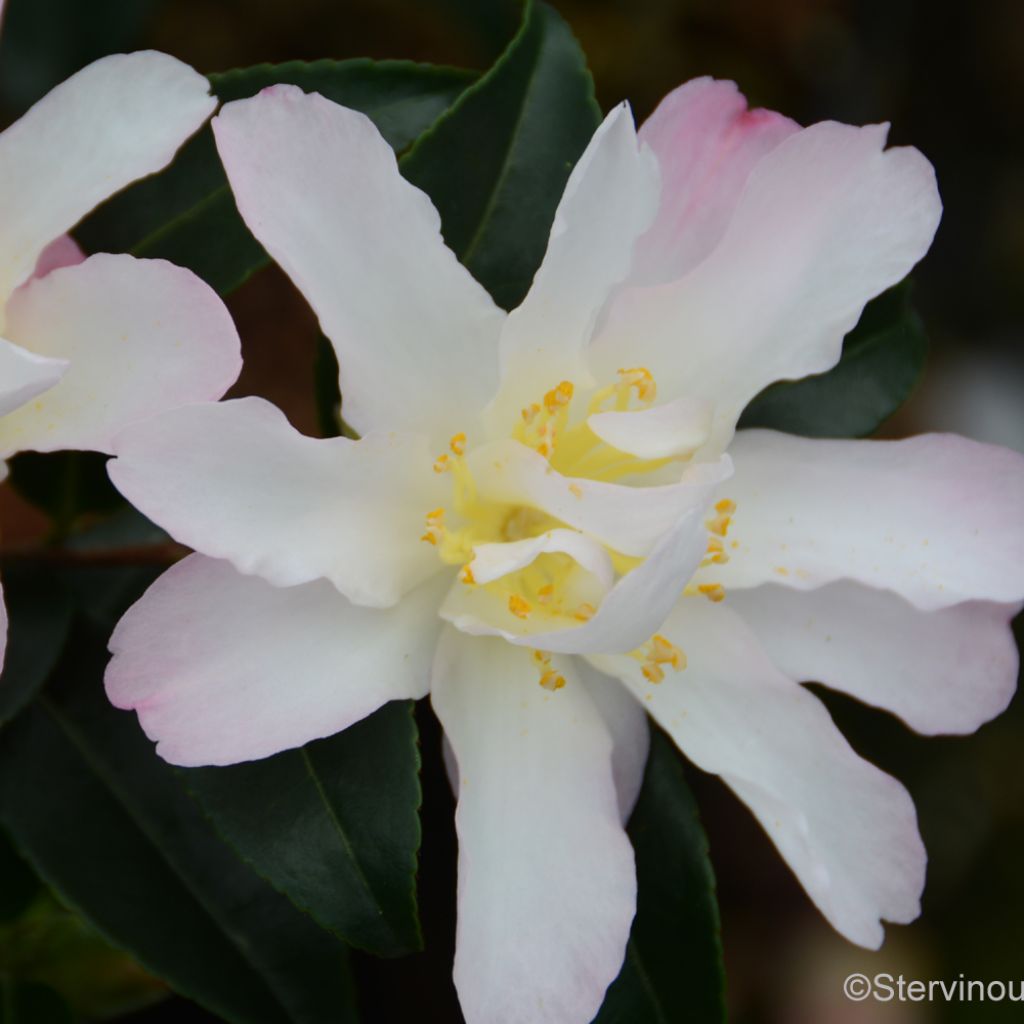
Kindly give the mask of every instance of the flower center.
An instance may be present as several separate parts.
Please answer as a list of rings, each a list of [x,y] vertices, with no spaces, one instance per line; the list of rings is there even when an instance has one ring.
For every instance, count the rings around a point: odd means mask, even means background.
[[[435,473],[451,475],[452,492],[449,504],[428,512],[422,540],[434,546],[443,563],[460,567],[459,578],[464,586],[483,589],[498,600],[516,620],[548,630],[584,623],[593,616],[610,584],[575,550],[559,550],[552,533],[566,535],[572,528],[546,511],[530,504],[499,501],[482,495],[466,457],[467,436],[458,432],[432,465]],[[565,379],[521,411],[511,438],[540,455],[547,463],[546,473],[556,472],[569,479],[568,488],[578,499],[584,496],[579,482],[613,483],[650,474],[672,462],[685,461],[689,454],[647,459],[623,451],[603,441],[588,425],[588,417],[601,412],[630,412],[653,404],[658,387],[649,371],[641,367],[618,370],[618,381],[591,394],[586,415],[573,419],[574,384]],[[685,654],[664,637],[657,634],[631,654],[642,664],[645,678],[659,684],[665,677],[665,666],[681,672],[686,666]],[[735,504],[725,499],[715,506],[715,515],[706,522],[710,540],[702,567],[728,562],[725,541]],[[635,569],[642,561],[604,545],[601,558],[621,576]],[[565,684],[543,651],[534,651],[542,686],[555,691]],[[683,593],[720,601],[726,594],[718,583],[688,584]]]

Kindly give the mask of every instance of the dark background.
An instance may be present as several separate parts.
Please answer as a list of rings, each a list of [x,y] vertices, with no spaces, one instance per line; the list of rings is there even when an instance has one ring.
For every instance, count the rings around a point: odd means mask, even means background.
[[[914,143],[935,163],[946,210],[933,251],[915,274],[917,301],[934,343],[928,373],[916,396],[884,429],[890,436],[945,428],[1024,450],[1024,54],[1024,4],[1017,0],[948,5],[904,0],[554,0],[587,51],[603,108],[628,97],[640,121],[672,86],[700,74],[734,78],[754,104],[778,109],[805,123],[831,118],[856,123],[891,120],[893,143]],[[931,860],[923,917],[909,928],[892,928],[883,951],[871,955],[845,944],[819,918],[748,813],[714,780],[691,772],[718,872],[733,1019],[739,1024],[1024,1020],[1024,1006],[849,1003],[841,995],[841,980],[853,970],[921,978],[1024,980],[1024,707],[1019,699],[1001,719],[968,738],[922,740],[885,715],[830,695],[828,705],[858,750],[904,780],[914,794]],[[499,0],[10,0],[0,48],[0,121],[6,123],[68,74],[103,54],[148,46],[170,52],[204,72],[295,58],[396,57],[485,68],[516,28],[517,5]],[[426,837],[420,891],[430,952],[401,962],[358,960],[368,1023],[399,1021],[416,1005],[434,1022],[458,1021],[448,980],[453,904],[451,800],[435,771],[426,777]],[[229,300],[245,344],[246,368],[237,393],[262,393],[282,406],[299,429],[316,433],[311,385],[316,323],[282,274],[271,268],[248,283]],[[6,490],[1,503],[6,538],[31,535],[41,523]],[[140,1022],[210,1020],[175,1000],[132,1019]],[[424,761],[437,765],[437,732],[424,714]]]

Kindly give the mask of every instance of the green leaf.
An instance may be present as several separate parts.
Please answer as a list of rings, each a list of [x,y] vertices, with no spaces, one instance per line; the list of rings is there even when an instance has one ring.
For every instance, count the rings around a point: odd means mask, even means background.
[[[840,362],[830,371],[797,381],[775,383],[753,399],[739,421],[740,428],[765,427],[810,437],[861,437],[869,435],[910,396],[924,368],[928,345],[923,325],[912,306],[910,281],[905,281],[868,303],[857,326],[846,337]]]
[[[58,993],[45,985],[35,983],[14,981],[0,975],[0,1024],[74,1024],[74,1019],[70,1010]]]
[[[637,858],[638,906],[622,971],[610,988],[595,1024],[721,1024],[726,1018],[720,924],[708,846],[679,758],[669,739],[654,729],[643,787],[628,829]]]
[[[125,505],[125,501],[112,485],[105,470],[108,456],[95,452],[63,451],[51,453],[25,452],[15,456],[9,463],[11,484],[22,497],[48,514],[54,522],[57,534],[62,536],[68,533],[81,516],[94,513],[105,514]]]
[[[523,299],[544,254],[555,211],[571,170],[599,123],[601,115],[582,51],[562,18],[547,4],[527,0],[522,27],[500,59],[429,131],[422,135],[401,162],[403,175],[430,196],[441,214],[445,241],[498,304],[510,310]]]
[[[47,693],[40,696],[0,736],[0,818],[39,875],[69,907],[88,918],[108,941],[131,952],[147,969],[234,1024],[342,1024],[355,1020],[344,948],[250,870],[214,832],[172,768],[158,759],[133,716],[113,709],[105,699],[100,681],[105,658],[101,638],[76,636]]]
[[[3,580],[4,596],[9,615],[8,644],[0,684],[0,724],[4,724],[18,713],[44,684],[57,663],[67,638],[73,611],[73,606],[69,594],[57,575],[45,566],[25,561],[6,566]]]
[[[417,731],[410,702],[394,702],[337,735],[264,760],[226,767],[188,770],[187,783],[222,834],[260,874],[323,925],[352,944],[381,955],[397,955],[422,948],[414,889],[420,835]]]
[[[134,185],[101,207],[75,232],[88,250],[128,251],[139,257],[165,258],[193,270],[222,294],[229,293],[270,260],[248,231],[237,212],[209,127],[205,127],[181,152],[169,170]],[[402,150],[439,117],[475,77],[472,72],[407,62],[358,60],[294,62],[278,65],[262,65],[209,76],[217,98],[225,102],[251,96],[269,85],[290,83],[367,114],[397,152]]]

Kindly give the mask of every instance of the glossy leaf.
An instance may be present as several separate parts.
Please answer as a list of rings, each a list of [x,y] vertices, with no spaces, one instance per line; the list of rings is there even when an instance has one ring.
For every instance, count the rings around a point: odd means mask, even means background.
[[[637,859],[638,905],[622,971],[611,987],[594,1024],[719,1024],[725,1021],[724,980],[719,916],[707,841],[676,750],[663,734],[655,729],[641,794],[628,828]]]
[[[445,240],[500,306],[510,309],[522,300],[543,257],[556,207],[572,168],[601,120],[583,53],[563,19],[547,4],[528,1],[521,29],[497,63],[450,108],[400,162],[405,177],[429,194],[441,214]]]
[[[270,261],[262,248],[249,233],[238,214],[214,144],[211,129],[207,126],[185,146],[170,169],[131,187],[96,211],[76,233],[88,250],[128,251],[139,257],[164,258],[193,270],[224,295]],[[339,61],[293,62],[277,65],[262,65],[209,76],[214,93],[224,102],[251,96],[271,85],[288,83],[368,114],[394,149],[401,152],[447,108],[475,77],[471,72],[401,61],[354,60]]]
[[[110,942],[131,952],[144,967],[233,1024],[343,1024],[354,1019],[343,947],[258,877],[217,836],[170,767],[158,759],[133,716],[112,709],[99,686],[104,657],[100,638],[76,636],[49,689],[0,734],[0,819],[39,874],[68,906],[87,917]]]
[[[73,609],[70,595],[58,575],[46,566],[26,561],[6,566],[3,580],[4,596],[9,616],[8,643],[0,685],[0,724],[6,723],[20,711],[43,685],[59,659],[69,631]]]
[[[765,427],[810,437],[860,437],[870,435],[910,396],[924,368],[928,345],[923,325],[912,306],[910,282],[906,280],[869,303],[856,327],[846,337],[840,362],[829,371],[797,381],[775,383],[753,399],[741,417],[739,427]]]
[[[381,955],[398,955],[421,947],[415,896],[415,878],[420,837],[417,730],[409,702],[393,702],[340,734],[264,760],[226,767],[183,771],[189,786],[225,838],[260,873],[301,908],[350,943]]]

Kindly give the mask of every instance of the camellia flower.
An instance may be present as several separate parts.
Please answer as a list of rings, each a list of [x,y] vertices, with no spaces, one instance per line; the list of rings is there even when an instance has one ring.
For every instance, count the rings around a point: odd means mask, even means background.
[[[749,805],[822,913],[849,940],[877,948],[884,920],[906,923],[917,915],[926,862],[910,797],[899,783],[856,756],[802,680],[819,680],[900,715],[922,732],[969,732],[1007,705],[1017,662],[1007,624],[1024,592],[1024,459],[949,435],[895,442],[813,441],[762,430],[733,432],[741,410],[767,383],[829,369],[867,300],[901,279],[928,248],[941,213],[932,168],[915,149],[885,149],[886,127],[810,126],[747,107],[733,85],[701,78],[671,93],[637,136],[625,105],[610,113],[571,174],[529,296],[506,316],[444,246],[433,205],[400,176],[393,154],[366,117],[288,86],[224,107],[213,126],[242,217],[315,308],[338,353],[346,416],[362,440],[303,438],[274,407],[256,398],[182,408],[147,421],[119,437],[110,475],[129,500],[197,552],[170,569],[124,617],[112,638],[107,690],[116,706],[134,709],[164,758],[180,765],[224,764],[261,757],[341,730],[389,700],[430,695],[458,767],[459,909],[455,979],[468,1022],[588,1022],[621,965],[635,905],[634,859],[623,825],[637,794],[646,756],[648,710],[696,765],[719,775]]]
[[[100,59],[58,86],[0,135],[0,460],[24,450],[88,449],[109,453],[113,435],[131,421],[178,404],[219,398],[240,372],[239,341],[230,317],[217,296],[193,274],[163,261],[138,259],[125,255],[95,255],[86,259],[66,232],[96,205],[132,181],[169,164],[178,146],[208,118],[216,105],[205,78],[175,59],[153,51]],[[0,601],[0,661],[7,632],[6,614]]]

